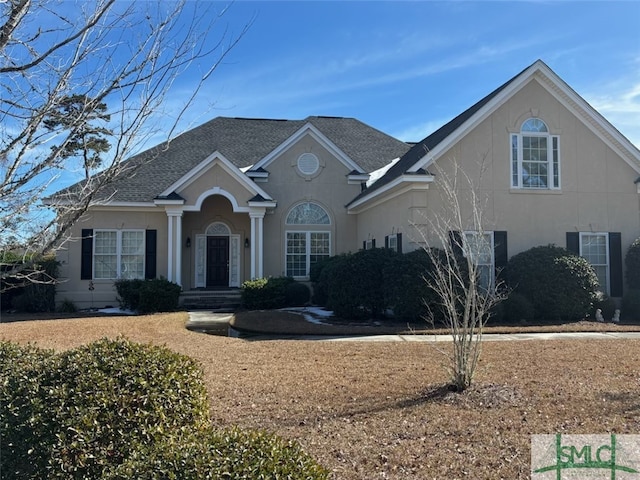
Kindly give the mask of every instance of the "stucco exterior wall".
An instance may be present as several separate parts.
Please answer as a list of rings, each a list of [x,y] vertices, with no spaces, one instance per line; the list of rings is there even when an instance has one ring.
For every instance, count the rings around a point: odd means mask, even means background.
[[[157,230],[157,274],[166,276],[167,268],[167,216],[163,209],[151,207],[147,210],[125,211],[115,209],[90,211],[74,226],[70,233],[71,237],[69,241],[65,242],[57,252],[57,258],[60,263],[60,282],[56,288],[56,302],[60,303],[66,299],[72,300],[79,309],[87,308],[111,306],[118,307],[117,296],[112,280],[81,280],[81,237],[82,229],[112,229],[119,230],[128,229]],[[91,282],[95,290],[88,290]]]
[[[278,202],[276,208],[264,218],[265,236],[264,251],[265,255],[264,270],[265,276],[277,276],[285,274],[285,219],[291,208],[301,202],[312,201],[322,206],[331,215],[331,255],[358,250],[355,219],[348,215],[345,205],[360,192],[360,185],[349,185],[347,179],[350,170],[310,135],[303,137],[271,162],[266,168],[269,173],[269,182],[258,184]],[[300,155],[308,152],[315,154],[320,161],[320,169],[317,174],[310,176],[302,175],[297,168],[297,160]],[[307,230],[314,230],[311,226]]]

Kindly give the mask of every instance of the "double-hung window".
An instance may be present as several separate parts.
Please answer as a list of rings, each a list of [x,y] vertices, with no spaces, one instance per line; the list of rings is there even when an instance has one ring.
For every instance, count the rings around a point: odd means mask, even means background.
[[[476,273],[478,284],[484,291],[488,291],[492,290],[495,284],[494,236],[492,232],[465,232],[463,250],[465,257],[470,258],[476,267]]]
[[[286,275],[296,278],[307,278],[311,268],[314,264],[331,255],[331,223],[329,215],[320,205],[310,202],[295,205],[288,214],[285,222],[287,226],[285,252],[286,262]]]
[[[609,235],[606,233],[583,233],[580,233],[580,255],[584,258],[589,261],[597,275],[600,286],[600,291],[608,295],[610,292],[608,278],[609,280]]]
[[[141,230],[95,230],[93,242],[93,279],[141,279],[145,277],[145,232]]]
[[[559,137],[550,134],[548,127],[543,121],[537,118],[531,118],[523,122],[520,133],[511,134],[511,187],[523,189],[560,189],[560,162]]]

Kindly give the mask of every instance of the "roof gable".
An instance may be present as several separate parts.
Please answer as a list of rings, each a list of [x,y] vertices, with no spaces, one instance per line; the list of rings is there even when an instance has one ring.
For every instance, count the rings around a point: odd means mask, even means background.
[[[636,171],[640,174],[640,151],[598,112],[592,107],[542,61],[538,60],[486,96],[446,124],[416,144],[394,165],[389,169],[385,175],[355,198],[349,205],[360,203],[384,191],[385,185],[395,182],[404,175],[425,170],[444,152],[511,98],[531,81],[537,81],[552,95],[578,118]]]

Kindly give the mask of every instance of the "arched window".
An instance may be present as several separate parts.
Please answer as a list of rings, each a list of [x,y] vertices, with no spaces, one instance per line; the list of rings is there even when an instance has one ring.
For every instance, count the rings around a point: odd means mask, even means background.
[[[291,209],[286,218],[285,222],[287,226],[285,251],[286,263],[286,275],[296,278],[308,278],[311,266],[323,259],[329,257],[331,253],[331,233],[330,229],[331,221],[328,212],[318,204],[310,202],[306,202],[297,205]]]
[[[538,118],[529,118],[522,124],[520,133],[511,135],[511,188],[536,189],[560,189],[560,181],[559,137],[551,135],[545,122]]]
[[[326,210],[319,205],[311,202],[306,202],[298,205],[291,209],[286,219],[286,225],[330,225],[330,218]]]

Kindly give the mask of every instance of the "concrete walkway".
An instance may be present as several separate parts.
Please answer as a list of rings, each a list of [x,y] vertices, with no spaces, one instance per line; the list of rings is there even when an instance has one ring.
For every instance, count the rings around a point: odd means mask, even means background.
[[[451,335],[406,335],[402,334],[392,335],[344,335],[339,336],[323,335],[276,335],[252,334],[229,329],[229,323],[233,317],[233,313],[213,313],[209,311],[190,311],[186,328],[193,331],[237,337],[249,340],[274,340],[278,339],[293,340],[338,341],[396,342],[449,342],[453,339]],[[555,333],[528,333],[506,334],[483,334],[483,341],[513,341],[567,339],[640,339],[640,332],[559,332]]]

